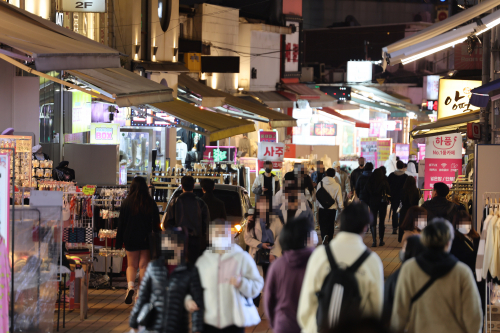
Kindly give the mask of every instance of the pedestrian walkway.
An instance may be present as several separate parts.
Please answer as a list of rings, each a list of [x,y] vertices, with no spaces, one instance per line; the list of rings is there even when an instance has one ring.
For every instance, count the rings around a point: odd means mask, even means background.
[[[66,314],[66,327],[62,329],[62,310],[61,313],[60,328],[59,332],[66,333],[125,333],[130,331],[128,323],[129,316],[131,309],[131,305],[124,304],[124,290],[99,290],[91,289],[89,292],[89,305],[88,318],[80,322],[79,311],[77,310]],[[386,246],[371,249],[381,257],[384,267],[384,276],[386,277],[393,273],[400,266],[399,255],[400,245],[397,240],[397,236],[388,234],[385,238]],[[259,310],[263,318],[261,323],[255,327],[247,328],[246,333],[273,333],[269,328],[267,320],[263,314],[261,301],[261,307]],[[371,234],[366,234],[364,241],[369,247],[372,242]],[[386,230],[392,230],[388,224]],[[57,311],[55,317],[55,323],[57,320]]]

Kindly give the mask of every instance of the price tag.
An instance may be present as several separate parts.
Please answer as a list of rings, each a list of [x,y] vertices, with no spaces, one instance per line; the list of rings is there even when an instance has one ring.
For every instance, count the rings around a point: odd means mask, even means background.
[[[86,185],[82,188],[82,192],[86,195],[93,195],[95,193],[96,189],[96,185]]]

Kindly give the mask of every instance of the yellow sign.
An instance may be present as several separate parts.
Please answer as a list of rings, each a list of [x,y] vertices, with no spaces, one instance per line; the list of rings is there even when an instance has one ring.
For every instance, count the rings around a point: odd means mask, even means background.
[[[187,68],[192,72],[197,72],[201,71],[201,53],[185,53],[184,56],[184,62]]]
[[[470,104],[471,90],[482,85],[481,81],[475,80],[465,80],[441,79],[439,83],[438,113],[437,117],[440,119],[446,117],[457,115],[477,110],[478,108]]]
[[[85,185],[87,186],[83,186],[82,191],[85,195],[93,195],[95,193],[96,189],[96,185]]]

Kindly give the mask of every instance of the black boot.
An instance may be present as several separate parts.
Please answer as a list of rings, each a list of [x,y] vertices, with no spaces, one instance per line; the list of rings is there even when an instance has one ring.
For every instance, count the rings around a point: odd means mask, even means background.
[[[379,235],[380,239],[379,246],[384,246],[385,244],[384,239],[383,241],[385,232],[385,226],[380,226],[379,231]]]
[[[377,247],[376,236],[377,238],[376,232],[376,228],[374,227],[370,227],[371,233],[372,231],[372,236],[373,240],[372,247]]]
[[[393,232],[392,233],[393,235],[397,235],[398,233],[397,232],[397,228],[393,228]]]

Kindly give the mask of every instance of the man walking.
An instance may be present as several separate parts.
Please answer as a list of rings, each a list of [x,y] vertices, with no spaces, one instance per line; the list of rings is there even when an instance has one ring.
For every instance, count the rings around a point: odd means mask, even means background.
[[[341,190],[343,201],[343,206],[347,206],[346,205],[348,198],[350,199],[351,195],[351,189],[349,177],[349,174],[341,169],[340,165],[340,161],[336,161],[334,162],[333,163],[333,167],[336,172],[335,174],[335,178],[341,188]],[[339,217],[342,211],[340,207],[337,211],[335,220],[335,224],[337,224],[339,220]],[[338,226],[335,227],[338,228]]]
[[[440,217],[445,219],[453,223],[453,220],[457,217],[458,211],[457,206],[452,202],[447,200],[447,196],[450,190],[447,184],[440,182],[434,184],[432,194],[432,199],[426,202],[421,206],[427,210],[427,218],[428,222],[432,221],[436,217]]]
[[[219,219],[226,220],[226,214],[225,205],[223,201],[216,198],[213,193],[215,188],[215,182],[211,179],[202,179],[201,184],[204,195],[203,194],[202,199],[208,207],[210,218],[212,220]]]
[[[400,160],[396,162],[397,170],[391,173],[388,177],[388,182],[390,187],[391,199],[391,206],[390,215],[392,222],[393,231],[392,234],[397,234],[399,224],[399,220],[397,211],[399,207],[401,200],[401,192],[404,185],[408,176],[405,172],[405,163]]]
[[[279,190],[279,183],[276,176],[272,173],[273,165],[271,161],[266,161],[264,165],[264,172],[262,172],[256,177],[254,182],[252,186],[252,191],[255,195],[255,202],[257,202],[260,195],[266,195],[272,203],[272,199]]]
[[[318,183],[322,180],[325,175],[325,170],[324,166],[323,161],[317,161],[317,166],[316,171],[311,174],[311,178],[313,182],[314,187],[316,187]]]
[[[362,174],[364,170],[365,164],[365,158],[361,156],[358,160],[358,168],[357,168],[351,172],[350,179],[350,181],[351,197],[355,195],[355,191],[356,183],[359,178]],[[358,198],[359,197],[359,193],[357,193]]]
[[[370,217],[367,206],[362,203],[353,203],[345,208],[341,215],[340,220],[341,225],[339,234],[327,245],[317,247],[309,259],[304,278],[300,295],[297,315],[298,323],[304,333],[317,333],[318,294],[321,290],[326,278],[332,270],[330,265],[325,246],[328,246],[335,261],[340,268],[350,267],[364,255],[367,248],[363,241],[363,237],[368,228]],[[369,251],[367,256],[355,272],[355,277],[361,298],[360,302],[359,315],[363,317],[370,317],[381,318],[383,306],[383,289],[384,279],[382,262],[378,255]],[[337,304],[344,302],[343,298],[346,294],[339,293],[336,289]]]
[[[327,243],[333,238],[334,230],[334,225],[336,214],[337,209],[343,209],[343,199],[340,185],[339,185],[335,179],[335,170],[331,168],[326,171],[326,176],[318,183],[317,188],[317,193],[323,187],[328,193],[335,201],[335,203],[329,207],[323,207],[319,201],[316,202],[319,208],[319,221],[321,236],[323,239],[323,243]]]

